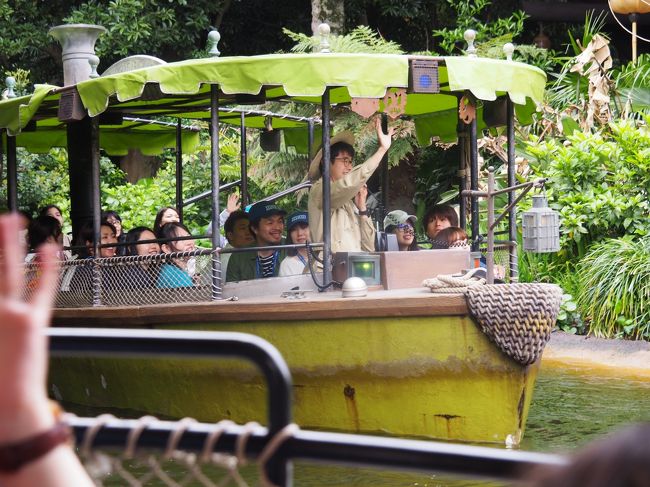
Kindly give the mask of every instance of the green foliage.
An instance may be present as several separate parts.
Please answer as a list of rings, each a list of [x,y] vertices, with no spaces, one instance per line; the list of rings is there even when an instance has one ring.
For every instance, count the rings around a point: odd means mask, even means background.
[[[445,28],[433,30],[433,34],[441,38],[439,44],[444,54],[457,54],[458,43],[464,43],[464,33],[468,28],[477,31],[476,44],[482,56],[493,51],[494,42],[501,46],[506,42],[510,42],[524,31],[524,21],[527,16],[522,10],[513,11],[509,17],[490,19],[485,19],[486,9],[491,5],[491,0],[447,0],[447,2],[455,12],[456,21],[454,28]],[[502,50],[497,57],[503,57]]]
[[[578,297],[578,304],[591,319],[591,332],[598,336],[650,339],[650,237],[635,239],[628,237],[606,240],[594,246],[578,266],[578,273],[581,283],[581,292]]]
[[[331,52],[344,53],[366,53],[389,54],[402,54],[404,53],[400,46],[394,42],[386,40],[377,33],[367,26],[358,26],[348,34],[342,35],[330,35],[329,40]],[[293,32],[285,28],[282,32],[296,43],[291,50],[298,53],[318,51],[321,40],[319,36],[310,37],[305,34]]]
[[[162,167],[153,178],[144,178],[133,184],[126,182],[119,184],[102,181],[102,208],[116,210],[122,218],[124,228],[128,229],[140,225],[152,227],[157,210],[165,206],[175,206],[175,158],[170,154],[163,163]],[[195,154],[183,154],[183,187],[184,199],[209,190],[211,185],[209,152],[199,152]],[[220,133],[220,179],[223,184],[240,178],[238,135],[234,129],[226,128]],[[203,233],[211,218],[211,205],[209,197],[184,208],[184,217],[192,233]],[[227,194],[221,194],[221,209],[225,208]]]
[[[68,23],[91,23],[101,25],[107,28],[108,32],[101,37],[96,48],[97,54],[106,66],[118,59],[133,54],[145,53],[168,58],[170,51],[174,52],[176,58],[200,57],[201,53],[196,48],[203,42],[209,28],[211,20],[223,7],[223,1],[191,1],[181,0],[174,2],[159,0],[114,0],[107,2],[100,0],[86,1],[63,20]]]
[[[649,209],[648,195],[650,190],[650,132],[647,127],[632,121],[616,121],[595,133],[585,133],[576,131],[564,141],[553,139],[542,141],[535,139],[528,144],[528,153],[532,157],[531,166],[537,176],[548,177],[547,190],[550,205],[560,213],[562,256],[566,259],[584,256],[589,245],[607,238],[629,235],[644,235],[650,232],[650,223],[647,217]]]

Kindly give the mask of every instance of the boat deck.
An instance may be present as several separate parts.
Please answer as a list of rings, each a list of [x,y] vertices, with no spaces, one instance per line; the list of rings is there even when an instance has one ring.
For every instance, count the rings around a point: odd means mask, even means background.
[[[428,316],[434,315],[447,316],[466,315],[468,311],[464,294],[432,294],[428,288],[416,288],[385,290],[370,290],[365,297],[342,298],[339,290],[325,292],[307,291],[304,298],[281,297],[279,292],[273,296],[269,295],[253,297],[226,298],[218,301],[206,302],[176,303],[140,306],[94,307],[56,309],[54,315],[54,324],[60,326],[88,326],[90,321],[94,327],[105,325],[127,327],[141,326],[174,322],[235,321],[304,320],[306,316],[310,319]]]

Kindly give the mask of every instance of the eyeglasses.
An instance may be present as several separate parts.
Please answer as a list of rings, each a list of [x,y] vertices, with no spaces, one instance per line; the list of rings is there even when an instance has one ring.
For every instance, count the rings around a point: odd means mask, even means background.
[[[414,228],[410,225],[406,223],[401,223],[403,224],[398,224],[396,228],[400,231],[406,234],[414,234]]]
[[[352,165],[353,161],[353,158],[349,157],[336,157],[335,156],[334,161],[339,161],[346,165]]]

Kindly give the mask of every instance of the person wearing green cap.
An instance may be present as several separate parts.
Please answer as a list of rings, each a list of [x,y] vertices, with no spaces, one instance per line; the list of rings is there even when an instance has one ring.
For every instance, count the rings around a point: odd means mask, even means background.
[[[265,250],[233,253],[228,263],[226,274],[226,281],[229,282],[271,277],[279,276],[280,262],[285,258],[285,250],[269,249]],[[284,222],[285,211],[273,203],[263,201],[255,204],[249,210],[250,229],[255,238],[254,247],[265,247],[283,244]]]

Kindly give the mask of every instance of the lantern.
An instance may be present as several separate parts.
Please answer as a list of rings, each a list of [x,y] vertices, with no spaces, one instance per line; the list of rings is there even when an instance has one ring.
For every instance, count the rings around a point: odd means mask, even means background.
[[[557,212],[548,207],[545,195],[533,195],[533,207],[522,214],[522,224],[523,250],[537,253],[556,252],[560,249],[559,238],[559,216]]]

